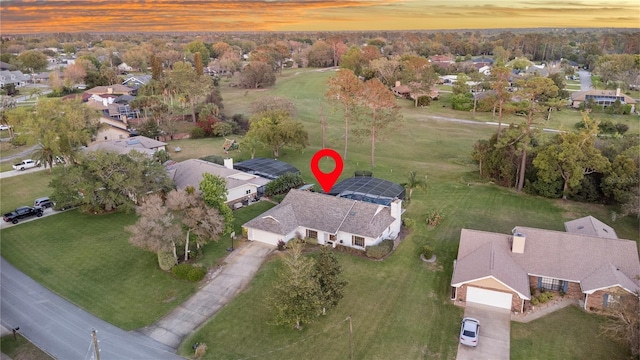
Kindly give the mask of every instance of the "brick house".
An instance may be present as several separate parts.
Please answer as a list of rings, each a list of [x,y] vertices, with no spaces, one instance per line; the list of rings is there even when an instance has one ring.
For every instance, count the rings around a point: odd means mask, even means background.
[[[515,313],[523,312],[532,299],[532,292],[551,291],[580,301],[581,306],[588,311],[604,308],[626,296],[636,296],[640,288],[640,263],[636,241],[619,239],[613,229],[595,218],[589,216],[564,223],[566,232],[523,227],[515,227],[510,235],[466,229],[461,230],[460,243],[451,283],[451,298],[456,304],[464,306],[468,301],[508,309]]]

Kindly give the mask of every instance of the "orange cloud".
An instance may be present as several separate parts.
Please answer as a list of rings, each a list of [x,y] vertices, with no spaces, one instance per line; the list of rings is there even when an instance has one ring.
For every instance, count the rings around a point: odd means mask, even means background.
[[[276,31],[365,30],[409,30],[434,29],[552,27],[626,27],[637,28],[640,23],[640,3],[634,0],[622,0],[612,4],[597,0],[587,0],[567,2],[537,1],[525,1],[441,0],[225,0],[215,1],[193,0],[178,1],[160,0],[115,1],[95,0],[76,0],[30,1],[0,0],[0,32],[6,33],[73,32],[132,32],[155,31]]]

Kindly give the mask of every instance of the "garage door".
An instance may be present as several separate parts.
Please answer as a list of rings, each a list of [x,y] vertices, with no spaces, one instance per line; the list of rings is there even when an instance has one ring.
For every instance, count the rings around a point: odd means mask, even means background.
[[[508,309],[511,309],[512,294],[508,293],[495,291],[473,287],[467,287],[467,302],[471,302]]]

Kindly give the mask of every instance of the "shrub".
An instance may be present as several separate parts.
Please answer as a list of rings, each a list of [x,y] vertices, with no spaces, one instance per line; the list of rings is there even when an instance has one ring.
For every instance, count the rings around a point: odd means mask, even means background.
[[[300,173],[285,173],[274,180],[268,183],[265,188],[265,195],[269,196],[286,193],[291,189],[298,187],[304,184],[304,181]]]
[[[159,252],[157,256],[158,256],[158,261],[160,269],[164,271],[168,271],[172,269],[177,263],[177,262],[172,252]]]
[[[195,127],[191,129],[190,133],[190,137],[191,139],[195,139],[204,138],[206,135],[205,131],[200,127]]]
[[[393,240],[384,240],[377,245],[371,246],[367,246],[365,249],[366,256],[370,258],[377,259],[381,259],[388,255],[393,249],[394,244]]]
[[[195,266],[191,268],[187,274],[187,280],[194,282],[198,282],[204,278],[207,272],[206,268],[202,266]]]
[[[421,254],[423,255],[425,259],[430,259],[432,258],[434,254],[434,250],[432,246],[428,244],[423,246],[422,252]]]
[[[304,242],[307,244],[312,245],[316,245],[318,244],[318,240],[314,238],[304,238]]]
[[[361,176],[366,177],[370,177],[372,176],[372,172],[367,170],[356,170],[354,174],[354,176],[358,177]]]
[[[214,163],[220,165],[224,165],[224,157],[217,155],[210,155],[208,156],[202,157],[199,159],[206,161]]]
[[[229,134],[231,134],[234,128],[233,124],[226,122],[216,122],[212,127],[212,135],[219,137],[223,137]]]
[[[416,223],[414,219],[410,218],[405,218],[401,221],[403,221],[403,225],[407,228],[412,228],[414,227]]]
[[[277,249],[280,251],[284,251],[286,248],[286,242],[282,240],[279,240],[277,244]]]
[[[180,279],[187,279],[189,272],[192,268],[193,267],[189,264],[185,263],[181,263],[173,267],[171,270],[174,275]]]
[[[437,210],[433,210],[427,217],[426,221],[428,225],[434,227],[438,225],[444,220],[444,216],[440,214]]]
[[[536,297],[532,297],[531,302],[530,300],[531,305],[535,306],[538,305],[539,302],[537,298]]]

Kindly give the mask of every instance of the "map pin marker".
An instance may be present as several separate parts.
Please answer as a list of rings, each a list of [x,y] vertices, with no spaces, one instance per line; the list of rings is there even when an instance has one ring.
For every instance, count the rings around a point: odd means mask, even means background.
[[[310,164],[312,172],[319,183],[325,192],[325,193],[329,193],[331,189],[343,171],[343,161],[339,153],[338,154],[335,150],[324,148],[315,153],[311,160],[311,164]],[[335,167],[333,171],[329,173],[322,172],[319,167],[319,160],[325,156],[329,156],[335,161]]]

